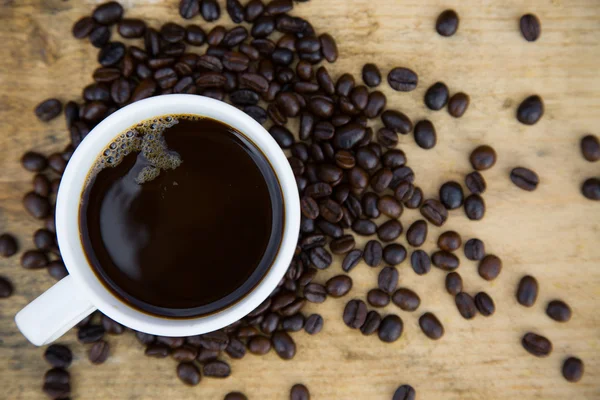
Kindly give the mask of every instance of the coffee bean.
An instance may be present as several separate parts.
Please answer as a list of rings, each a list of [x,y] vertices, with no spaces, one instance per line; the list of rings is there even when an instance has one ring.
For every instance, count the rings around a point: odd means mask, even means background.
[[[448,87],[442,82],[436,82],[426,91],[424,100],[425,104],[429,109],[434,110],[439,110],[443,108],[448,103],[449,95]]]
[[[61,260],[55,260],[50,262],[49,262],[47,266],[47,270],[48,274],[56,280],[60,280],[65,277],[69,274],[64,264]]]
[[[462,241],[460,236],[457,232],[453,231],[446,231],[439,236],[437,242],[439,249],[447,251],[452,252],[458,249],[462,245]]]
[[[594,162],[600,160],[600,143],[597,137],[593,135],[587,135],[582,138],[580,144],[581,151],[583,156],[587,161]]]
[[[102,340],[93,344],[89,351],[88,356],[89,359],[92,364],[101,364],[105,362],[109,355],[110,347],[108,342]]]
[[[365,303],[360,300],[355,299],[348,302],[345,307],[343,314],[343,320],[346,325],[351,328],[356,329],[360,328],[364,323],[366,319],[367,312],[367,308]]]
[[[224,398],[224,400],[248,400],[247,396],[240,392],[229,392]]]
[[[389,304],[390,300],[390,295],[387,293],[379,289],[371,289],[367,295],[367,300],[370,305],[374,307],[384,307]]]
[[[517,110],[517,118],[520,123],[527,125],[533,125],[540,120],[544,113],[544,105],[542,100],[540,96],[536,95],[533,95],[526,98],[519,106]]]
[[[338,57],[338,51],[336,43],[332,36],[326,33],[319,36],[321,47],[321,51],[324,57],[328,62],[332,63],[336,61]]]
[[[465,184],[470,191],[474,194],[481,194],[485,192],[486,188],[486,182],[482,175],[478,171],[474,171],[465,176]]]
[[[486,280],[490,281],[495,279],[500,273],[502,268],[502,261],[497,256],[493,255],[486,255],[480,262],[478,268],[478,272],[480,276]]]
[[[417,74],[413,71],[407,68],[400,67],[396,67],[389,72],[387,77],[388,83],[393,90],[407,92],[414,90],[417,86],[418,82],[418,78]]]
[[[545,357],[549,355],[552,351],[553,346],[551,342],[546,338],[540,335],[531,332],[527,332],[523,337],[521,342],[523,347],[531,354],[538,357]]]
[[[572,382],[576,382],[580,381],[584,373],[584,365],[582,360],[578,358],[574,357],[568,357],[564,362],[562,368],[562,372],[563,376],[567,381]]]
[[[407,253],[405,247],[402,245],[397,243],[387,244],[383,250],[383,258],[386,263],[392,265],[397,265],[403,262],[406,258]]]
[[[410,245],[414,247],[419,247],[425,242],[427,235],[428,230],[427,223],[423,220],[417,220],[409,227],[406,234],[407,240]]]
[[[71,364],[73,358],[71,350],[67,347],[63,345],[57,344],[52,344],[45,350],[44,354],[44,358],[52,367],[61,368],[68,368]]]
[[[401,309],[405,311],[411,312],[416,310],[420,305],[420,299],[418,295],[413,291],[409,289],[405,288],[400,288],[395,291],[392,296],[392,302]]]
[[[459,312],[464,319],[470,319],[474,318],[477,312],[476,306],[473,298],[468,294],[464,292],[461,292],[455,295],[455,302]]]
[[[377,331],[381,323],[382,318],[378,312],[374,310],[372,310],[367,313],[365,321],[360,328],[361,333],[364,335],[371,335]]]
[[[382,260],[383,250],[382,245],[378,241],[374,240],[369,240],[365,246],[363,257],[366,264],[372,267],[376,267],[379,266]]]
[[[392,130],[401,134],[407,134],[413,129],[413,125],[410,119],[404,114],[398,111],[392,110],[385,110],[381,115],[382,121],[387,128]]]
[[[497,158],[495,150],[491,147],[486,145],[482,145],[473,150],[470,156],[470,161],[473,168],[479,171],[486,170],[494,166]]]
[[[396,341],[402,335],[403,329],[403,323],[401,319],[397,315],[388,315],[383,318],[378,329],[378,336],[380,340],[387,343],[391,343]]]
[[[75,23],[72,28],[72,33],[74,37],[78,39],[82,39],[89,36],[92,31],[96,26],[96,23],[93,18],[87,16],[81,18],[77,21]]]
[[[372,235],[376,232],[377,228],[376,224],[370,220],[364,219],[356,219],[352,225],[352,230],[358,234],[364,236],[368,236]]]
[[[391,295],[395,290],[397,286],[398,282],[399,276],[397,269],[392,267],[386,266],[380,272],[378,276],[378,286],[380,290],[386,293]]]
[[[492,298],[488,294],[484,292],[480,292],[475,295],[474,299],[476,307],[481,314],[486,317],[494,314],[495,310],[495,305]]]
[[[304,293],[303,291],[304,296],[309,302],[316,303],[322,303],[326,300],[327,296],[327,290],[323,285],[315,283],[310,283],[304,287]]]
[[[87,325],[79,328],[77,336],[79,341],[84,344],[89,343],[93,343],[101,340],[105,332],[103,327],[99,325]]]
[[[513,183],[518,187],[524,190],[528,191],[532,191],[536,189],[539,183],[539,178],[537,174],[533,171],[526,168],[518,167],[511,170],[510,174],[510,178]]]
[[[209,350],[225,350],[229,342],[229,337],[224,332],[220,331],[215,331],[213,332],[207,333],[200,336],[198,340],[199,345]],[[161,336],[157,339],[161,340]],[[178,347],[177,345],[172,347]],[[173,339],[178,339],[177,337]]]
[[[395,392],[394,393],[392,400],[415,400],[416,398],[416,392],[414,388],[410,385],[406,384],[399,386]]]
[[[352,279],[345,275],[338,275],[331,278],[327,281],[325,286],[326,288],[327,294],[333,297],[341,297],[347,294],[352,288]]]
[[[24,168],[29,171],[34,172],[39,172],[44,170],[47,166],[47,159],[43,155],[33,151],[29,151],[24,154],[21,158],[21,163]]]
[[[480,195],[475,194],[471,194],[465,199],[464,206],[465,213],[467,217],[471,220],[480,220],[484,217],[485,213],[485,203],[483,199]]]
[[[322,330],[323,324],[323,318],[321,315],[317,314],[311,314],[306,320],[304,327],[305,330],[308,334],[313,335],[318,333]]]
[[[378,67],[372,63],[368,63],[363,66],[362,71],[362,78],[365,84],[370,87],[378,87],[381,82],[381,74]]]
[[[426,311],[419,319],[419,325],[424,334],[431,339],[436,340],[440,339],[444,334],[444,329],[441,323],[434,314]]]
[[[94,47],[101,48],[106,45],[109,41],[111,36],[111,30],[106,26],[96,26],[89,35],[90,42]]]
[[[62,104],[59,99],[51,98],[44,101],[40,103],[35,107],[34,112],[36,116],[39,120],[43,122],[47,122],[53,119],[59,115],[62,111]]]
[[[264,12],[264,5],[261,0],[251,0],[246,4],[245,13],[245,21],[247,22],[251,22],[253,21]]]
[[[308,389],[305,385],[301,384],[296,384],[291,388],[290,393],[290,400],[310,400],[310,394]],[[291,4],[291,0],[289,0],[290,5]]]
[[[69,396],[71,391],[70,380],[70,376],[68,372],[60,368],[54,368],[45,372],[44,379],[43,390],[50,398],[55,399],[60,399]]]
[[[398,184],[394,191],[394,195],[397,200],[403,202],[407,202],[412,196],[414,192],[414,185],[411,183],[407,181],[403,181]]]
[[[461,276],[456,272],[451,272],[446,275],[445,282],[445,286],[448,293],[455,296],[463,290],[463,284]]]
[[[420,209],[421,214],[431,223],[436,226],[442,226],[446,222],[448,215],[447,209],[437,200],[433,199],[427,199],[423,204]]]
[[[215,360],[204,364],[203,369],[203,373],[205,377],[224,378],[228,377],[231,373],[231,368],[225,361]]]
[[[13,292],[13,287],[11,282],[6,278],[0,276],[0,298],[7,298],[11,296]]]
[[[377,235],[379,239],[383,242],[390,242],[396,239],[402,234],[403,228],[400,222],[396,219],[392,219],[387,221],[378,227],[377,231]]]
[[[569,306],[564,302],[560,300],[553,300],[548,303],[546,310],[546,314],[551,318],[556,321],[561,322],[566,322],[570,320],[572,312]]]
[[[273,347],[279,357],[285,360],[292,359],[295,355],[296,351],[296,347],[295,343],[288,333],[281,331],[277,331],[273,333],[271,340]]]
[[[201,378],[200,372],[196,366],[192,363],[187,362],[183,362],[178,364],[177,369],[177,375],[180,380],[186,385],[195,386],[200,382]]]
[[[446,208],[450,210],[459,208],[463,203],[464,196],[463,191],[461,186],[458,182],[450,181],[443,184],[440,188],[439,193],[440,201]]]
[[[177,348],[183,345],[185,339],[181,337],[175,337],[157,336],[156,339],[157,342],[168,346],[171,348]],[[199,338],[198,341],[201,342],[203,338]],[[224,349],[224,347],[220,349]],[[216,333],[219,334],[219,332]]]
[[[541,27],[539,19],[533,14],[524,14],[520,19],[520,29],[523,36],[527,41],[532,42],[536,41],[539,37],[541,32]]]
[[[120,35],[124,38],[140,38],[144,35],[146,28],[146,24],[143,20],[137,19],[124,19],[120,21],[118,27],[118,31]]]
[[[115,23],[122,19],[123,12],[123,8],[118,2],[112,1],[100,5],[93,10],[92,16],[97,22],[106,25],[110,25]]]
[[[145,345],[148,345],[154,343],[155,339],[155,335],[148,334],[143,332],[135,332],[136,339],[141,343]]]
[[[443,251],[437,251],[433,253],[431,259],[434,265],[439,268],[445,271],[452,271],[458,268],[460,264],[459,260],[457,256],[447,251],[441,250]]]
[[[369,94],[367,105],[364,111],[364,115],[368,118],[372,119],[375,118],[381,114],[385,107],[387,102],[385,95],[379,91],[374,91]]]
[[[195,360],[198,355],[198,350],[194,347],[187,345],[181,347],[174,350],[172,354],[173,359],[178,362],[191,362]]]
[[[436,146],[437,139],[436,132],[435,128],[432,123],[428,120],[423,120],[416,123],[414,130],[414,135],[415,141],[420,148],[426,149],[430,149]]]
[[[0,235],[0,254],[4,257],[9,257],[17,253],[18,249],[18,245],[16,240],[11,234],[5,233]]]
[[[483,242],[476,238],[474,238],[467,241],[464,246],[464,252],[466,257],[470,260],[477,261],[482,259],[485,255],[485,247]]]
[[[589,178],[584,181],[581,187],[581,191],[584,196],[585,197],[591,200],[600,200],[600,178]]]
[[[353,250],[355,246],[355,238],[351,235],[345,235],[341,237],[330,242],[330,248],[332,253],[337,254],[345,254]]]
[[[459,18],[457,13],[453,10],[449,9],[442,12],[438,17],[436,23],[436,30],[441,36],[448,37],[453,36],[456,32],[459,26]]]
[[[403,209],[402,205],[393,197],[388,195],[380,197],[377,201],[377,209],[382,213],[387,216],[391,218],[395,218],[395,219],[399,218],[402,213]]]
[[[207,362],[214,360],[220,355],[220,351],[216,350],[211,350],[203,348],[200,348],[196,360],[202,364],[204,364]]]
[[[530,276],[524,276],[520,281],[518,287],[516,295],[517,297],[517,301],[522,305],[526,307],[531,307],[535,304],[538,294],[538,282],[534,277]]]
[[[303,215],[307,218],[312,220],[316,219],[319,215],[319,207],[316,201],[311,197],[304,196],[301,200],[301,211]]]
[[[450,115],[456,118],[459,118],[463,116],[469,106],[470,100],[469,96],[464,93],[460,92],[453,95],[450,99],[448,103],[448,111]]]
[[[47,255],[43,251],[35,250],[28,250],[22,254],[21,259],[21,267],[28,269],[37,269],[46,267],[49,261]]]
[[[411,255],[411,265],[415,273],[419,275],[423,275],[429,272],[431,268],[431,261],[429,257],[425,251],[421,250],[415,250]]]
[[[252,354],[262,355],[266,354],[270,351],[271,347],[271,342],[267,337],[263,336],[253,336],[248,342],[248,349]]]
[[[393,130],[386,128],[382,128],[377,131],[377,140],[380,144],[386,148],[391,149],[395,148],[398,142],[398,136]]]
[[[95,70],[93,74],[93,78],[96,82],[100,83],[105,82],[111,82],[117,79],[121,76],[121,71],[117,68],[102,67]],[[148,68],[144,64],[140,64],[138,67],[142,66]]]
[[[326,119],[330,118],[333,114],[334,109],[334,105],[330,98],[323,96],[312,96],[308,104],[310,111],[316,116],[320,118]]]

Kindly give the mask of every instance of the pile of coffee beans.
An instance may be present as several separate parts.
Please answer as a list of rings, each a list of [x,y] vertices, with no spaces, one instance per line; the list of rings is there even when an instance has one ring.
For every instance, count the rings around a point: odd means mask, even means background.
[[[498,277],[503,267],[500,257],[487,253],[483,242],[475,237],[463,242],[457,231],[442,232],[432,255],[419,248],[427,239],[428,225],[444,226],[452,211],[462,208],[469,220],[481,220],[487,211],[483,196],[487,186],[483,173],[495,165],[498,154],[489,144],[476,147],[469,156],[473,170],[464,177],[465,192],[460,182],[443,182],[437,196],[426,196],[417,184],[406,154],[397,145],[399,136],[413,132],[416,144],[423,149],[432,149],[437,143],[436,129],[430,120],[415,122],[388,103],[385,95],[376,88],[382,84],[382,71],[372,62],[362,67],[362,83],[348,73],[333,78],[324,64],[338,59],[337,43],[329,33],[317,34],[309,21],[291,15],[295,4],[290,0],[249,0],[244,6],[237,0],[226,0],[226,12],[234,25],[218,25],[206,32],[198,22],[184,25],[172,21],[156,28],[141,19],[124,18],[124,9],[117,1],[103,4],[73,25],[73,37],[87,40],[99,50],[92,83],[82,90],[82,100],[64,103],[54,98],[43,101],[34,109],[39,121],[49,121],[64,113],[71,144],[48,156],[31,151],[22,156],[22,166],[34,174],[32,190],[23,197],[24,208],[44,226],[33,235],[36,248],[24,252],[20,262],[25,269],[45,269],[57,280],[67,275],[55,238],[54,205],[60,178],[74,150],[100,121],[121,107],[150,96],[175,93],[196,94],[231,103],[267,127],[270,134],[288,155],[301,197],[301,231],[295,255],[286,274],[272,295],[246,317],[217,332],[183,338],[164,337],[135,332],[148,357],[172,358],[177,362],[176,375],[186,385],[197,385],[203,378],[226,378],[232,371],[224,356],[239,360],[248,352],[262,356],[272,350],[283,359],[293,359],[297,348],[292,333],[303,330],[312,335],[321,331],[325,322],[319,314],[304,315],[303,306],[347,295],[352,289],[351,271],[360,261],[380,270],[377,283],[365,300],[375,309],[391,303],[408,313],[420,309],[420,296],[409,288],[398,288],[398,266],[408,259],[417,275],[427,274],[433,266],[447,272],[445,286],[457,306],[457,314],[466,319],[495,314],[495,301],[486,293],[468,294],[458,271],[460,260],[454,253],[462,246],[466,258],[478,263],[479,276],[490,282]],[[355,298],[347,302],[342,318],[346,326],[389,343],[398,340],[405,326],[399,315],[369,310],[364,300]],[[127,329],[97,311],[77,325],[79,342],[89,345],[88,359],[97,365],[109,358],[110,348],[105,336],[123,334]],[[44,356],[54,367],[45,377],[44,390],[52,399],[68,396],[70,390],[68,368],[72,358],[70,350],[60,345],[51,345]],[[437,82],[426,91],[424,105],[433,111],[446,107],[450,115],[459,119],[467,111],[471,98],[461,91],[452,95],[444,82]],[[219,3],[214,0],[180,0],[178,13],[185,20],[214,22],[222,18]],[[401,66],[387,71],[387,84],[396,91],[409,92],[419,85],[417,72]],[[529,126],[537,123],[545,112],[540,95],[528,96],[515,111],[518,121]],[[426,310],[419,316],[419,326],[426,337],[436,341],[446,333],[438,317]],[[511,171],[510,180],[520,188],[531,192],[540,184],[536,172],[518,166]],[[553,348],[548,338],[529,332],[522,339],[524,349],[537,356],[548,355]],[[447,38],[458,32],[459,18],[454,10],[446,10],[438,18],[434,29]],[[525,277],[517,287],[518,302],[529,307],[536,301],[538,285],[534,277]],[[409,249],[395,241],[405,232],[400,219],[404,209],[418,209],[423,217],[405,230]],[[535,41],[540,33],[539,20],[530,14],[521,18],[521,30],[526,40]],[[572,314],[568,305],[559,299],[548,304],[547,315],[558,321],[567,321]],[[598,139],[590,135],[581,140],[581,151],[588,162],[600,159]],[[564,378],[575,383],[583,375],[583,362],[571,357],[563,365]],[[332,267],[334,256],[341,256],[343,274],[319,283],[319,271]],[[589,199],[600,200],[600,178],[590,178],[582,185],[582,193]],[[17,253],[17,243],[9,234],[0,235],[0,254],[6,257]],[[415,399],[415,390],[409,385],[401,385],[393,395],[393,399]],[[289,396],[293,399],[307,399],[311,396],[304,385],[294,385]],[[9,281],[0,277],[0,297],[7,297],[13,291]],[[225,399],[247,399],[241,392],[230,392]],[[356,236],[370,238],[363,248],[358,248]],[[299,120],[298,132],[291,132],[291,120]]]

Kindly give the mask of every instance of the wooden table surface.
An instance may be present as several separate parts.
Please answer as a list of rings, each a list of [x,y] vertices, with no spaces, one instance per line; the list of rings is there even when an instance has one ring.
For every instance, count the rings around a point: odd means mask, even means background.
[[[285,399],[292,384],[304,382],[315,399],[389,399],[397,386],[408,382],[416,388],[419,399],[600,399],[600,204],[584,199],[578,189],[584,178],[600,175],[600,163],[586,163],[579,152],[579,138],[587,133],[600,134],[600,3],[596,0],[377,0],[317,0],[297,4],[294,14],[309,18],[318,32],[328,31],[337,38],[341,59],[330,68],[335,76],[347,70],[359,78],[362,64],[375,61],[386,73],[392,66],[408,66],[419,73],[419,87],[411,93],[397,93],[382,85],[390,107],[399,108],[415,120],[430,118],[436,125],[439,143],[431,152],[417,148],[411,135],[401,137],[399,146],[404,149],[426,195],[433,196],[445,180],[461,181],[470,168],[467,155],[477,144],[488,143],[496,148],[499,160],[494,168],[485,172],[487,214],[482,222],[467,221],[462,210],[454,211],[444,229],[459,230],[465,239],[476,236],[485,241],[487,250],[502,257],[505,266],[499,278],[491,284],[478,277],[474,263],[461,256],[461,271],[467,292],[488,291],[498,307],[494,317],[462,320],[444,286],[444,273],[434,268],[427,276],[417,277],[406,262],[399,267],[402,285],[419,292],[423,302],[417,313],[406,313],[390,305],[383,311],[398,313],[406,324],[402,339],[390,345],[347,328],[341,320],[342,308],[351,297],[363,298],[376,283],[377,270],[361,265],[351,272],[355,287],[348,297],[306,307],[325,316],[325,327],[319,335],[293,334],[299,348],[294,361],[282,361],[273,353],[261,358],[251,355],[231,362],[233,374],[228,380],[204,379],[198,387],[185,387],[176,379],[174,360],[148,359],[132,334],[110,338],[111,358],[102,366],[92,366],[86,356],[87,348],[77,342],[72,331],[59,341],[71,345],[75,355],[72,372],[74,399],[221,399],[229,390],[242,390],[252,399]],[[57,0],[3,0],[0,9],[0,232],[15,232],[23,250],[32,247],[31,234],[39,225],[21,209],[21,197],[30,187],[31,175],[19,168],[19,156],[29,148],[49,153],[65,146],[67,136],[62,117],[46,125],[33,118],[32,109],[41,99],[56,96],[63,100],[79,99],[82,87],[90,83],[97,52],[85,41],[77,41],[69,35],[73,22],[90,11],[97,1]],[[43,349],[32,346],[19,334],[12,319],[17,311],[54,283],[45,271],[26,271],[19,266],[19,256],[0,260],[0,274],[9,277],[15,285],[15,295],[0,302],[0,399],[44,399],[40,388],[47,365],[42,359]],[[463,91],[471,95],[471,105],[463,119],[452,119],[445,111],[431,112],[422,105],[424,90],[440,79],[454,92]],[[147,18],[157,27],[165,21],[180,21],[175,1],[125,0],[126,16]],[[546,116],[532,128],[517,123],[514,112],[521,100],[534,92],[544,97]],[[545,360],[528,355],[520,345],[521,335],[530,330],[546,335],[554,343],[554,351]],[[516,284],[525,273],[538,278],[541,289],[537,303],[530,310],[517,305],[514,295]],[[535,169],[542,182],[533,194],[511,185],[507,173],[516,165]],[[459,32],[450,39],[435,34],[433,21],[447,7],[455,8],[461,17]],[[425,311],[433,311],[445,325],[446,335],[434,343],[419,331],[417,319]],[[520,15],[534,11],[542,22],[542,36],[535,44],[524,41],[517,26]],[[544,315],[545,304],[556,297],[570,303],[575,315],[567,325],[555,322]],[[562,361],[571,354],[584,359],[586,374],[578,384],[567,383],[561,376]],[[341,271],[339,258],[331,268],[319,274],[319,282]],[[409,209],[401,218],[406,227],[420,215]],[[430,251],[441,229],[431,229],[425,248]]]

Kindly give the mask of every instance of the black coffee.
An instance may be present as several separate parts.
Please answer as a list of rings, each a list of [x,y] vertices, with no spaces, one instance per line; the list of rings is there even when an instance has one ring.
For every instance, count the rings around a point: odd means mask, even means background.
[[[271,265],[278,251],[282,234],[284,209],[281,191],[275,174],[265,156],[242,134],[226,124],[210,119],[176,115],[145,121],[120,135],[105,151],[90,174],[80,210],[80,225],[84,249],[94,270],[113,292],[130,304],[148,313],[171,317],[190,317],[214,312],[236,302],[258,284]]]

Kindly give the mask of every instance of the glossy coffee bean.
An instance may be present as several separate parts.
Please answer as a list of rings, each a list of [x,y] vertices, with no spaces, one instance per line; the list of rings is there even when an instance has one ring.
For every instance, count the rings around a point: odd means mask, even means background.
[[[527,275],[522,278],[519,283],[516,294],[517,300],[520,304],[526,307],[532,307],[535,303],[538,296],[538,291],[539,286],[537,281],[534,277]]]
[[[451,272],[446,275],[445,282],[445,286],[448,293],[455,296],[459,293],[463,291],[463,284],[462,277],[456,272]]]
[[[450,99],[448,103],[448,112],[451,116],[455,118],[459,118],[463,116],[467,109],[470,103],[470,97],[466,94],[461,92],[453,95]]]
[[[568,322],[571,318],[572,312],[570,307],[564,302],[560,300],[553,300],[548,303],[546,309],[546,313],[549,317],[558,322]]]
[[[553,348],[552,343],[548,339],[543,336],[531,332],[527,332],[523,337],[521,342],[526,351],[533,355],[537,357],[547,357],[551,353]]]
[[[418,82],[418,78],[417,74],[413,71],[407,68],[400,67],[396,67],[391,70],[388,74],[387,79],[389,84],[391,88],[397,91],[401,91],[406,92],[414,90],[417,86]]]
[[[393,265],[397,265],[402,263],[406,259],[407,253],[405,248],[403,245],[396,243],[392,243],[384,247],[383,252],[383,260],[388,264]]]
[[[443,108],[448,103],[449,97],[449,91],[447,86],[442,82],[436,82],[430,87],[426,91],[424,100],[425,104],[429,109],[437,111]]]
[[[384,307],[389,304],[390,300],[390,295],[380,289],[371,289],[367,294],[367,301],[371,306],[376,307]]]
[[[413,291],[409,289],[405,288],[400,288],[393,293],[392,298],[392,302],[401,309],[405,311],[411,312],[416,310],[420,305],[421,300],[419,296]]]
[[[427,237],[428,227],[427,223],[423,220],[417,220],[409,227],[406,234],[407,240],[410,245],[414,247],[420,247],[425,241]]]
[[[378,336],[380,340],[386,343],[390,343],[394,342],[399,339],[402,334],[403,330],[403,322],[399,316],[391,314],[384,317],[381,322],[378,329]]]
[[[537,174],[533,171],[529,169],[521,167],[518,167],[511,170],[510,174],[510,178],[513,183],[518,187],[524,190],[529,191],[534,191],[537,187],[539,183],[539,178]]]
[[[539,37],[541,33],[541,25],[539,20],[537,16],[533,14],[524,14],[520,19],[520,29],[523,36],[527,41],[532,42],[536,41]]]
[[[464,197],[463,191],[461,186],[458,182],[450,181],[443,184],[442,185],[439,190],[439,196],[440,200],[444,207],[450,210],[456,209],[462,206]]]
[[[590,162],[595,162],[600,160],[600,142],[596,136],[592,135],[586,135],[581,139],[580,144],[581,151],[584,158],[585,159]]]
[[[477,170],[466,175],[465,180],[465,184],[471,193],[476,194],[481,194],[485,192],[487,185],[485,180],[482,175]]]
[[[420,208],[421,214],[430,222],[436,226],[442,226],[446,222],[448,215],[447,209],[438,200],[432,199],[427,199]]]
[[[431,259],[433,264],[437,267],[445,271],[452,271],[458,268],[460,264],[459,260],[457,256],[447,251],[441,250],[442,251],[437,251],[432,254]]]
[[[436,22],[436,30],[440,35],[445,37],[449,37],[455,34],[458,29],[459,23],[459,18],[457,13],[453,10],[449,9],[450,10],[446,10],[439,15]]]
[[[464,252],[466,257],[470,260],[477,261],[482,259],[485,255],[485,245],[480,239],[474,238],[467,241],[464,246]]]
[[[527,125],[534,125],[540,120],[544,113],[544,105],[542,100],[540,96],[536,95],[532,95],[523,100],[519,106],[517,110],[517,118],[520,123]]]
[[[467,217],[471,220],[480,220],[484,217],[486,208],[485,203],[483,199],[480,195],[475,194],[471,194],[465,199],[464,206],[465,213]]]
[[[470,156],[470,162],[474,169],[479,171],[486,170],[494,166],[497,160],[497,156],[495,150],[491,147],[487,145],[482,145],[473,150]]]
[[[355,299],[348,302],[345,307],[343,314],[343,320],[346,325],[351,328],[356,329],[360,328],[364,323],[366,319],[367,313],[367,308],[365,303],[360,300]]]
[[[488,294],[484,292],[480,292],[475,295],[474,299],[476,307],[481,315],[488,317],[495,313],[495,305],[492,298]]]
[[[584,364],[582,360],[576,357],[568,357],[564,362],[562,368],[562,372],[563,376],[567,381],[572,382],[576,382],[580,381],[584,374]]]
[[[422,120],[417,122],[414,128],[414,139],[418,146],[424,149],[430,149],[436,146],[437,140],[437,136],[435,128],[431,121],[427,120]]]
[[[431,268],[431,261],[428,255],[425,251],[421,250],[415,250],[411,255],[411,265],[415,273],[419,275],[423,275],[429,272]]]
[[[429,312],[425,312],[419,319],[419,325],[424,334],[431,339],[436,340],[440,339],[444,334],[444,330],[443,326],[437,317],[433,314]]]
[[[490,281],[495,279],[500,273],[502,269],[502,262],[500,258],[494,255],[486,255],[480,262],[478,268],[478,272],[480,276],[486,280]]]
[[[455,297],[455,302],[458,310],[462,317],[466,319],[471,319],[475,317],[477,313],[477,310],[474,299],[468,294],[464,292],[459,292]]]

